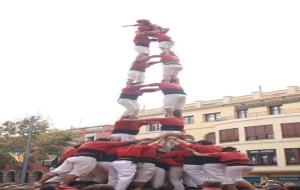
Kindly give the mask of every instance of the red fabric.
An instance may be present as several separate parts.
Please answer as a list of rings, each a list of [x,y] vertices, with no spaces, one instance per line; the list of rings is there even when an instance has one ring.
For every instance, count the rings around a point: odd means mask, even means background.
[[[208,155],[219,157],[221,162],[227,162],[225,163],[232,161],[247,161],[249,160],[247,156],[243,153],[236,151],[232,151],[234,152],[226,152],[212,153]]]
[[[130,70],[134,70],[138,71],[145,72],[146,68],[148,67],[148,63],[147,63],[149,59],[143,59],[145,60],[141,60],[135,61],[133,62],[130,68]]]
[[[73,148],[65,152],[61,155],[59,159],[59,163],[61,163],[68,158],[74,156],[78,151],[78,149],[77,148]]]
[[[173,62],[179,63],[179,58],[175,55],[168,54],[170,55],[163,55],[159,56],[162,58],[160,60],[162,63]]]
[[[158,86],[161,90],[166,89],[180,89],[178,90],[182,89],[181,85],[176,83],[162,82],[164,83],[154,83],[147,85],[150,86]]]
[[[156,159],[158,155],[157,150],[161,147],[158,145],[149,145],[147,146],[142,150],[141,154],[141,158],[152,158]]]
[[[115,122],[113,130],[114,129],[126,129],[135,130],[139,130],[141,126],[146,125],[153,123],[154,122],[149,121],[133,120],[119,120]]]
[[[160,162],[165,164],[169,166],[182,166],[183,164],[183,160],[184,152],[180,150],[172,150],[174,151],[170,151],[166,153],[162,154],[159,155],[159,160]]]
[[[165,34],[166,33],[156,32],[152,32],[151,35],[152,36],[156,38],[158,38],[159,41],[171,41],[171,37]]]
[[[139,23],[138,26],[138,31],[143,32],[148,31],[159,30],[161,27],[157,25],[149,23]]]
[[[152,40],[153,42],[154,40],[149,38],[147,34],[137,34],[134,39],[135,40],[133,40],[136,45],[141,45],[149,47],[149,46]]]
[[[123,142],[104,142],[98,141],[94,141],[92,142],[88,142],[83,144],[78,148],[79,150],[82,149],[89,149],[98,150],[100,151],[105,152],[112,147],[122,146],[127,144],[129,143]]]
[[[223,148],[224,147],[209,145],[198,145],[194,144],[188,145],[181,144],[176,147],[179,149],[185,150],[184,151],[184,157],[196,156],[189,150],[186,149],[189,148],[190,148],[195,150],[200,153],[211,153],[220,152]]]
[[[171,126],[180,127],[182,131],[184,127],[184,118],[170,117],[166,117],[168,118],[155,118],[147,119],[148,121],[152,121],[152,123],[159,123],[163,126]]]
[[[184,119],[182,118],[168,117],[170,118],[163,118],[160,120],[160,124],[162,125],[166,125],[179,126],[184,126]]]
[[[116,153],[118,158],[127,157],[131,157],[140,158],[142,153],[143,149],[145,149],[147,145],[136,145],[134,146],[129,146],[119,147],[116,151]]]
[[[142,94],[140,92],[140,88],[143,88],[140,86],[129,86],[122,89],[122,94],[127,94],[138,95]]]
[[[211,145],[190,145],[190,149],[191,148],[201,153],[211,153],[218,152],[222,151],[223,147]]]

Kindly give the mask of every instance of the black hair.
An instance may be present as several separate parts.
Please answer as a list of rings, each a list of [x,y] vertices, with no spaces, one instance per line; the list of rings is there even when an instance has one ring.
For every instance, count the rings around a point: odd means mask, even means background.
[[[197,144],[206,145],[212,145],[214,144],[210,141],[206,140],[201,140],[197,141]]]
[[[94,141],[111,141],[111,138],[105,138],[101,137],[103,138],[98,138]]]
[[[174,110],[173,113],[174,118],[175,117],[179,117],[177,118],[182,117],[182,114],[180,110]]]
[[[224,147],[222,150],[222,152],[229,152],[238,150],[234,147],[228,146],[229,147]]]

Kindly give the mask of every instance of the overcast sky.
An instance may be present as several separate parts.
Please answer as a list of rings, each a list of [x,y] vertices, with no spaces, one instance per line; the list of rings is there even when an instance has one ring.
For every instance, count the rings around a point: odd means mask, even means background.
[[[111,124],[120,117],[125,109],[116,100],[125,84],[129,67],[136,55],[133,47],[134,27],[122,28],[121,25],[134,24],[137,19],[143,18],[150,19],[153,23],[170,28],[169,34],[175,42],[174,50],[180,58],[184,69],[179,75],[181,83],[188,95],[188,103],[198,100],[207,100],[220,99],[225,96],[233,96],[246,95],[258,90],[260,84],[263,91],[281,90],[289,86],[300,86],[299,72],[300,54],[300,1],[296,0],[208,0],[204,1],[194,0],[153,0],[149,1],[139,0],[47,0],[1,0],[0,5],[0,97],[0,122],[38,114],[49,118],[56,128],[65,128],[106,124]],[[147,94],[139,99],[140,104],[147,109],[161,107],[163,94],[157,93]],[[146,82],[160,82],[162,73],[160,64],[147,69]],[[151,52],[156,55],[159,51],[157,44],[151,45]]]

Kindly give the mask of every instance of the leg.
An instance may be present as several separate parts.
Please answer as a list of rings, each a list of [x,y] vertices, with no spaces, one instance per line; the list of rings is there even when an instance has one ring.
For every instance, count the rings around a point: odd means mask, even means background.
[[[156,168],[154,164],[152,163],[139,163],[138,166],[137,170],[137,174],[134,180],[133,184],[136,190],[137,189],[142,189],[145,183],[146,183],[151,180],[155,172],[155,168]]]
[[[79,177],[73,174],[67,174],[64,178],[62,182],[61,181],[60,186],[63,186],[61,187],[66,186],[67,186],[71,184],[73,182]]]
[[[49,172],[44,175],[42,177],[39,181],[33,183],[33,186],[36,187],[40,187],[48,180],[56,176],[58,176],[58,175],[57,173]]]
[[[164,169],[157,167],[156,167],[154,175],[152,179],[152,186],[154,189],[158,189],[163,186],[165,179],[166,171]]]
[[[113,166],[117,171],[118,182],[117,183],[115,187],[116,190],[126,190],[129,185],[131,182],[136,172],[136,164],[135,164],[130,161],[115,161],[114,163],[113,161]]]
[[[109,169],[108,180],[108,184],[113,186],[114,187],[115,187],[118,181],[117,175],[117,171],[112,165]]]
[[[182,167],[170,167],[169,172],[169,179],[170,183],[174,186],[175,190],[184,190],[184,187],[181,181],[181,178],[183,170]]]

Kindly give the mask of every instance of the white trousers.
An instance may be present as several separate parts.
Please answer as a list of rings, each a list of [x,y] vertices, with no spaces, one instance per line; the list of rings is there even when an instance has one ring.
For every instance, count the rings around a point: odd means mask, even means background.
[[[135,139],[135,135],[121,133],[117,133],[115,134],[111,134],[112,137],[117,137],[121,139],[119,140],[123,142],[126,141],[130,141]]]
[[[109,180],[108,184],[112,185],[115,189],[116,190],[126,190],[132,181],[136,172],[136,168],[137,166],[136,164],[131,162],[131,161],[122,160],[112,161],[112,166],[109,172]]]
[[[164,103],[163,107],[165,108],[182,109],[182,108],[185,104],[186,100],[186,95],[180,94],[168,94],[170,95],[166,95],[164,96],[163,105]]]
[[[66,159],[63,163],[63,164],[58,167],[52,171],[50,171],[59,175],[67,175],[65,174],[74,175],[79,177],[81,176],[85,176],[89,174],[96,166],[97,161],[96,160],[95,158],[84,156],[79,156],[75,157],[71,157]]]
[[[139,83],[143,83],[145,79],[145,72],[138,71],[132,70],[131,69],[128,73],[128,80],[132,80]]]
[[[172,41],[161,41],[163,42],[159,42],[159,48],[166,49],[170,49],[174,44],[174,42]]]
[[[203,185],[204,182],[208,180],[208,179],[203,169],[203,165],[198,165],[184,164],[183,166],[183,170],[191,179],[197,186]]]
[[[134,180],[132,181],[137,182],[143,182],[145,183],[149,181],[153,178],[156,168],[155,164],[151,163],[138,163],[137,168],[137,173]]]
[[[235,182],[242,181],[246,181],[242,178],[248,175],[248,173],[249,173],[253,170],[253,166],[227,166],[226,169],[226,175]]]
[[[139,53],[141,54],[142,53],[149,54],[150,52],[150,51],[149,47],[139,46],[135,46],[135,50]]]
[[[208,178],[208,180],[215,180],[222,181],[222,184],[234,184],[234,182],[226,175],[226,171],[225,170],[226,166],[224,164],[218,163],[211,163],[209,164],[204,164],[203,167],[204,171]]]
[[[170,79],[172,77],[176,77],[183,68],[182,65],[176,64],[171,64],[167,65],[163,65],[163,75],[164,79]]]
[[[154,189],[158,189],[163,186],[165,181],[166,171],[163,169],[159,167],[156,167],[155,170],[152,180],[152,186]]]
[[[123,116],[137,116],[139,111],[139,105],[137,100],[125,99],[118,99],[118,103],[125,107],[126,110],[125,111],[123,114]]]
[[[182,182],[181,177],[183,172],[183,168],[181,167],[175,167],[173,166],[169,168],[169,173],[168,171],[169,176],[169,180],[172,185],[174,186],[174,190],[183,190],[185,189]]]

